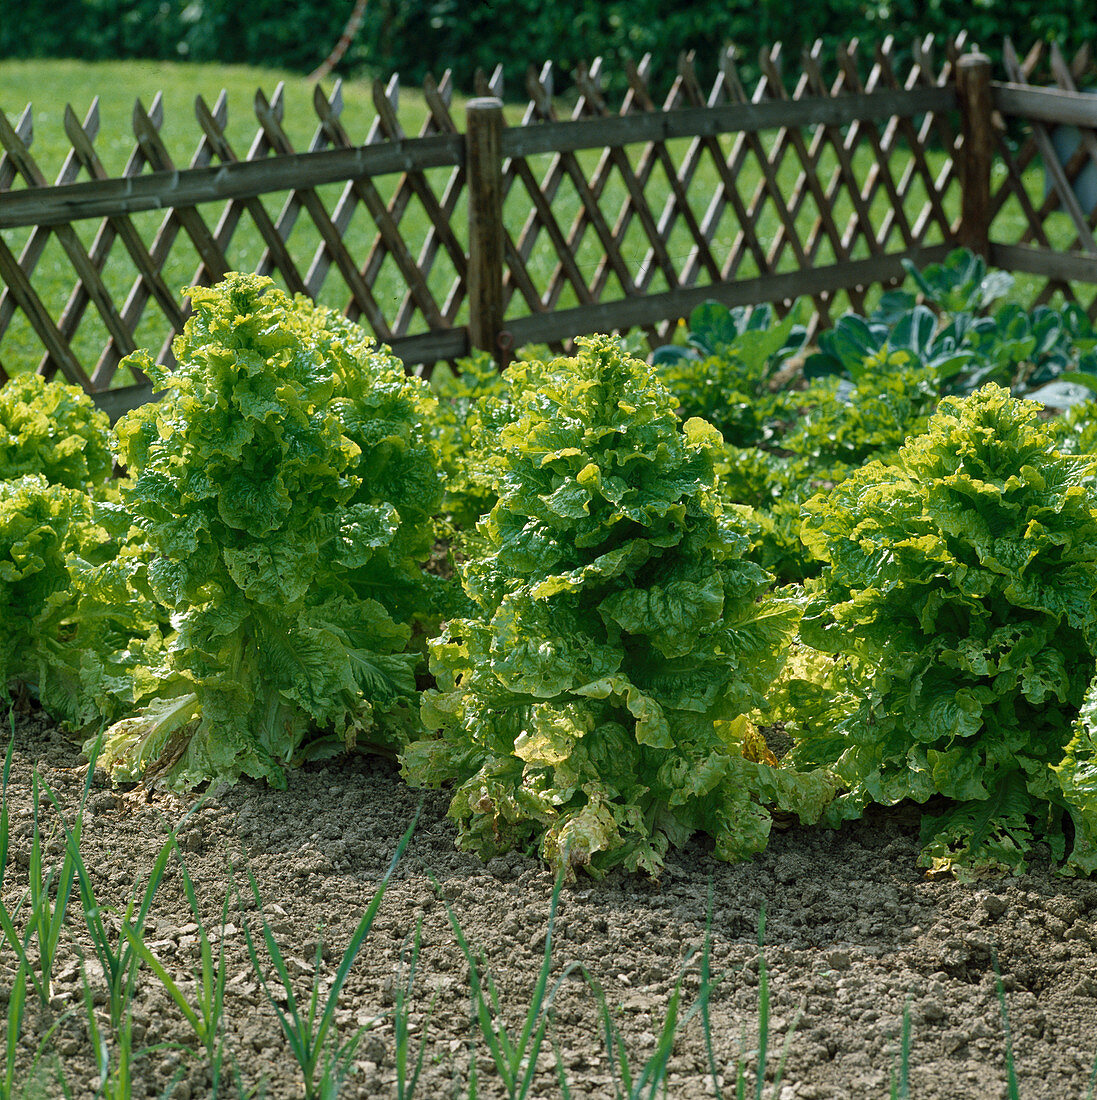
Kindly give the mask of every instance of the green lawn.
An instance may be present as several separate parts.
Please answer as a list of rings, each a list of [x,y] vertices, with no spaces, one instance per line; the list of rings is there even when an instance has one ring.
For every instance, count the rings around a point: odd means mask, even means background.
[[[194,117],[194,98],[200,94],[212,105],[222,87],[227,92],[229,138],[238,155],[244,156],[258,127],[251,107],[257,87],[270,97],[281,80],[285,86],[285,128],[296,150],[306,149],[316,128],[311,85],[299,75],[243,67],[140,62],[6,61],[0,64],[0,107],[13,122],[29,100],[34,105],[34,135],[31,150],[46,177],[54,180],[70,148],[63,125],[65,103],[71,103],[81,120],[95,96],[100,96],[100,136],[95,145],[109,173],[120,174],[134,145],[130,120],[136,98],[149,107],[157,90],[164,94],[164,141],[177,165],[189,164],[201,132]],[[54,317],[60,317],[74,280],[69,260],[52,237],[34,275],[33,284]],[[20,311],[0,339],[0,361],[10,373],[35,367],[42,353],[38,338]],[[354,140],[365,142],[374,116],[369,83],[349,82],[344,88],[344,125]],[[192,282],[198,266],[195,250],[181,233],[163,270],[168,287],[180,290]],[[387,259],[372,285],[381,312],[392,320],[406,288],[394,261]],[[228,257],[235,268],[252,271],[263,252],[263,242],[246,216],[232,240]],[[126,301],[136,271],[122,245],[116,241],[103,277],[117,304]],[[73,340],[74,348],[87,369],[92,369],[107,336],[100,319],[89,309]],[[700,220],[721,183],[713,164],[705,158],[689,188],[690,205]],[[288,240],[301,271],[307,270],[321,240],[310,220],[302,215]],[[377,231],[361,206],[343,237],[353,255],[362,265]],[[640,219],[634,217],[621,249],[631,272],[640,272],[650,252]],[[530,276],[540,289],[548,285],[558,264],[545,235],[529,259]],[[398,110],[406,133],[416,135],[427,113],[421,92],[403,89]],[[711,249],[719,261],[735,249],[740,229],[730,208],[716,226]],[[430,227],[424,211],[413,201],[401,225],[413,255],[417,255]],[[604,262],[604,250],[595,232],[588,230],[578,250],[578,263],[585,276],[592,277]],[[511,234],[517,237],[531,210],[527,194],[516,185],[505,204],[505,218]],[[138,343],[158,352],[166,332],[164,319],[152,304],[138,329]],[[581,206],[577,190],[565,180],[552,206],[566,233]],[[761,206],[755,232],[767,251],[782,229],[775,205],[768,200]],[[437,301],[445,301],[454,280],[454,267],[442,251],[428,281]],[[620,175],[613,173],[599,203],[611,227],[627,194]],[[757,161],[749,156],[736,178],[736,187],[748,207],[762,179]],[[657,166],[645,190],[654,211],[661,211],[670,189],[664,170]],[[794,151],[789,150],[777,175],[782,194],[791,195],[801,169]],[[669,255],[679,262],[691,252],[692,238],[680,218],[668,242]],[[348,294],[339,275],[332,272],[323,286],[321,301],[339,308],[346,307]],[[819,219],[818,206],[808,197],[797,214],[797,230],[806,239]],[[157,211],[133,217],[147,243],[151,243],[164,216]],[[844,190],[834,206],[834,221],[843,232],[855,211]],[[875,225],[890,214],[889,196],[880,187],[870,207]],[[863,141],[853,159],[861,180],[872,164],[872,148]],[[828,146],[820,160],[820,179],[829,181],[838,163]],[[6,230],[0,236],[18,254],[30,230]],[[925,190],[916,186],[905,205],[912,222],[923,205]],[[99,223],[91,220],[76,227],[85,246],[91,248]],[[813,261],[817,266],[836,262],[836,251],[825,240]],[[335,207],[343,187],[335,185],[319,189],[329,211]],[[944,205],[949,218],[957,216],[959,188],[953,183]],[[748,251],[736,275],[747,279],[759,271]],[[786,247],[777,268],[785,272],[798,266],[793,250]],[[262,200],[275,219],[286,196],[273,194]],[[450,171],[436,170],[429,174],[437,194],[443,191]],[[851,244],[852,259],[869,256],[866,241],[858,235]],[[455,210],[455,234],[465,240],[463,198]],[[565,287],[556,304],[562,308],[578,303],[573,289]],[[221,210],[215,205],[201,209],[208,226],[216,226]],[[657,293],[671,285],[658,271],[647,289]],[[671,154],[678,164],[690,142],[672,143]],[[533,158],[534,175],[543,176],[550,157]],[[600,157],[594,152],[580,156],[589,175]],[[383,195],[390,195],[396,176],[376,181]],[[610,275],[604,297],[619,295],[620,283]],[[1030,190],[1039,199],[1043,176],[1033,172]],[[463,125],[463,103],[456,98],[451,109],[459,125]],[[901,152],[891,162],[897,181],[905,163]],[[507,107],[509,122],[520,122],[521,108]],[[940,170],[941,154],[929,155],[934,174]],[[634,164],[643,151],[636,145],[627,151]],[[424,331],[427,325],[417,317],[410,331]],[[902,240],[894,227],[889,242],[895,247]],[[928,243],[943,239],[935,230]],[[511,315],[525,312],[516,302]],[[1002,239],[1017,239],[1011,228]],[[849,303],[839,295],[839,310]]]

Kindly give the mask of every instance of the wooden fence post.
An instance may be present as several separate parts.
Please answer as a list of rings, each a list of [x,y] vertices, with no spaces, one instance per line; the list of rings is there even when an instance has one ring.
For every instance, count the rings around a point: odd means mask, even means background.
[[[959,244],[984,257],[989,257],[990,201],[991,169],[995,146],[993,131],[990,58],[981,52],[961,56],[956,65],[957,94],[962,123],[962,145],[960,153],[961,212],[958,234]]]
[[[503,290],[504,231],[502,217],[502,171],[501,138],[503,126],[503,106],[501,100],[492,96],[469,99],[466,108],[466,165],[468,198],[469,248],[468,262],[469,336],[471,346],[490,352],[501,366],[506,366],[506,350],[499,341],[504,329]]]

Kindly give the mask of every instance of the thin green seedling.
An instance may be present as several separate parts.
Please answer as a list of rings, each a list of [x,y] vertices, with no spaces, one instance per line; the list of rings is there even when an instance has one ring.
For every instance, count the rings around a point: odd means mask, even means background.
[[[28,1084],[35,1081],[43,1057],[54,1035],[62,1023],[74,1010],[70,1009],[56,1019],[40,1040],[29,1069],[25,1074],[22,1093],[15,1093],[15,1063],[20,1044],[26,1001],[26,970],[19,964],[9,998],[4,1073],[0,1081],[0,1100],[14,1100],[17,1095],[25,1095]]]
[[[410,1028],[408,1022],[408,1009],[413,993],[415,973],[420,950],[422,920],[421,916],[416,925],[407,968],[407,974],[395,988],[393,1014],[394,1019],[395,1045],[394,1057],[396,1066],[397,1100],[412,1100],[423,1065],[426,1051],[426,1035],[437,997],[433,998],[420,1031],[419,1051],[414,1066],[409,1075],[408,1062],[410,1043]],[[405,961],[406,950],[401,955],[401,966]]]
[[[92,1045],[97,1074],[95,1085],[95,1100],[131,1100],[133,1095],[134,1067],[138,1059],[158,1051],[169,1050],[187,1051],[180,1043],[160,1043],[134,1052],[132,1033],[132,1016],[128,1011],[119,1025],[111,1025],[116,1055],[112,1065],[111,1045],[99,1022],[95,1009],[94,996],[82,958],[80,964],[83,1005],[89,1039]],[[183,1075],[184,1069],[181,1065],[161,1094],[161,1100],[167,1100]],[[71,1100],[71,1094],[63,1073],[59,1068],[58,1079],[67,1100]]]
[[[322,945],[318,943],[314,967],[314,980],[306,1011],[302,1013],[281,952],[266,919],[262,917],[262,900],[253,873],[248,872],[253,897],[262,922],[263,939],[287,1006],[284,1010],[271,992],[267,974],[260,960],[254,939],[245,922],[244,931],[251,962],[302,1072],[306,1100],[334,1098],[350,1070],[356,1050],[368,1026],[361,1029],[341,1046],[329,1041],[338,998],[360,949],[371,929],[390,878],[410,841],[421,811],[420,805],[362,918],[356,928],[344,953],[322,1010],[320,1006],[320,972],[322,960]]]
[[[157,856],[138,906],[136,882],[120,921],[120,931],[116,934],[109,930],[104,915],[118,912],[98,902],[92,880],[80,850],[79,835],[68,827],[55,795],[47,788],[47,793],[57,809],[75,867],[85,921],[93,947],[106,979],[111,1026],[115,1029],[120,1027],[133,995],[140,956],[133,944],[135,938],[140,940],[153,899],[165,873],[168,861],[176,845],[176,832],[202,805],[201,801],[195,803],[169,833]],[[93,770],[99,747],[98,742],[89,764],[89,772]],[[134,935],[126,933],[128,927]]]
[[[15,731],[14,708],[9,707],[9,720],[11,731],[0,782],[0,892],[2,892],[6,870],[10,840],[10,828],[7,792],[12,764],[15,741]]]
[[[699,997],[685,1015],[681,1015],[682,988],[686,972],[696,952],[690,950],[683,962],[680,974],[670,998],[654,1051],[638,1072],[634,1072],[619,1028],[613,1018],[603,989],[584,967],[583,973],[599,1004],[603,1042],[606,1049],[617,1100],[640,1100],[644,1097],[653,1098],[665,1083],[670,1058],[678,1031],[697,1014],[701,1013],[714,1088],[719,1097],[718,1077],[712,1041],[709,1007],[712,992],[726,976],[726,972],[713,979],[711,971],[711,926],[713,895],[710,881],[705,933],[701,956]],[[558,1056],[558,1067],[561,1084],[565,1091],[565,1100],[569,1097]]]
[[[710,1003],[712,989],[726,976],[726,971],[714,981],[711,976],[711,931],[714,901],[713,883],[710,876],[708,887],[705,934],[701,962],[701,980],[699,994],[699,1003],[707,1057],[715,1096],[720,1099],[720,1076],[718,1070],[712,1034]]]
[[[44,995],[36,976],[35,970],[26,953],[26,941],[16,932],[15,921],[22,907],[29,897],[29,889],[24,891],[22,896],[10,912],[0,896],[0,932],[3,936],[3,940],[16,954],[19,966],[25,978],[30,978],[41,999]],[[0,782],[0,892],[3,887],[10,849],[10,824],[7,794],[13,757],[15,738],[13,709],[9,709],[9,718],[12,730]]]
[[[15,977],[8,1004],[8,1030],[4,1061],[4,1072],[0,1082],[0,1100],[9,1100],[28,1095],[28,1090],[40,1077],[40,1067],[48,1047],[58,1028],[77,1010],[69,1009],[58,1016],[40,1040],[32,1058],[30,1068],[25,1071],[20,1092],[15,1091],[15,1057],[19,1052],[19,1044],[23,1027],[23,1014],[26,1007],[26,975],[21,963]]]
[[[1007,1076],[1007,1091],[1009,1100],[1020,1100],[1019,1086],[1015,1068],[1011,1029],[1005,992],[1000,970],[996,949],[992,949],[992,957],[993,967],[996,979],[996,989],[1003,1022],[1005,1063]]]
[[[250,1089],[245,1089],[241,1072],[234,1055],[230,1054],[232,1065],[232,1079],[236,1100],[266,1100],[267,1094],[267,1084],[265,1076],[261,1077],[258,1083]]]
[[[554,1035],[550,1039],[554,1054],[557,1073],[561,1092],[562,1100],[571,1100],[570,1086],[563,1065],[562,1052]]]
[[[901,1032],[898,1073],[892,1067],[890,1090],[890,1100],[910,1100],[910,1065],[911,1031],[910,1005],[909,1000],[904,1004]]]
[[[476,1060],[476,1048],[474,1042],[471,1047],[467,1100],[478,1100],[478,1082]]]
[[[67,843],[60,871],[52,867],[47,874],[43,870],[43,848],[39,826],[40,816],[40,794],[38,773],[36,769],[32,776],[33,831],[29,866],[30,912],[30,927],[34,932],[38,946],[40,985],[35,984],[46,1008],[52,996],[52,974],[59,941],[72,891],[75,869],[71,848]],[[93,767],[89,766],[73,830],[78,847],[83,824],[83,813],[91,786]],[[56,901],[51,900],[55,891]]]
[[[758,962],[759,966],[758,989],[758,1041],[756,1050],[750,1053],[755,1056],[757,1064],[755,1075],[755,1100],[762,1100],[764,1093],[766,1070],[769,1052],[770,1008],[769,980],[764,951],[765,921],[765,909],[762,905],[759,912],[758,937]],[[790,1049],[803,1012],[798,1009],[786,1036],[774,1075],[771,1097],[775,1097],[779,1094]],[[735,1095],[737,1100],[744,1100],[747,1089],[747,1053],[741,1048],[736,1063]],[[717,1086],[716,1097],[720,1100],[721,1094]]]
[[[1089,1087],[1086,1094],[1085,1100],[1094,1100],[1095,1095],[1097,1095],[1097,1055],[1095,1055],[1094,1065],[1090,1077]]]
[[[42,839],[40,778],[36,768],[32,774],[32,836],[28,867],[28,885],[19,901],[11,911],[0,901],[0,930],[5,940],[15,951],[44,1009],[49,1010],[52,997],[52,975],[59,942],[72,890],[75,867],[68,845],[59,872],[56,866],[45,869],[43,851],[57,833],[52,832],[45,846]],[[3,792],[0,813],[0,888],[2,888],[10,841],[7,795],[14,743],[14,711],[9,714],[12,731],[3,771]],[[84,810],[91,786],[92,767],[89,767],[78,809],[73,832],[79,842]],[[15,930],[15,919],[25,903],[28,909],[27,925],[21,938]],[[32,966],[26,950],[33,939],[37,939],[38,951],[37,966]],[[47,794],[56,802],[52,790],[46,785]]]
[[[160,961],[149,949],[135,930],[126,924],[122,931],[142,961],[152,970],[194,1031],[205,1051],[211,1076],[211,1096],[217,1096],[220,1088],[224,1057],[223,1032],[224,997],[227,974],[224,943],[230,900],[227,892],[222,906],[220,934],[216,956],[203,921],[195,890],[179,847],[173,836],[172,841],[188,903],[198,928],[201,968],[193,1006]]]
[[[17,968],[15,979],[9,994],[5,1051],[5,1070],[3,1079],[0,1083],[0,1100],[9,1100],[13,1097],[15,1062],[18,1055],[26,1002],[26,983],[27,971],[21,962]]]
[[[692,957],[692,951],[687,957],[669,1001],[655,1049],[638,1073],[634,1073],[621,1032],[610,1011],[604,991],[597,981],[583,968],[584,975],[599,1003],[603,1040],[610,1066],[616,1100],[653,1100],[661,1086],[665,1086],[665,1080],[676,1035],[683,1021],[679,1019],[684,969]]]
[[[558,876],[552,893],[543,960],[521,1031],[516,1039],[512,1037],[503,1020],[497,988],[486,966],[483,952],[478,958],[473,952],[451,907],[446,903],[447,914],[461,949],[469,965],[472,1006],[482,1036],[510,1099],[515,1100],[528,1096],[536,1071],[536,1063],[546,1035],[553,1003],[563,983],[579,964],[568,963],[550,990],[548,985],[552,966],[553,933],[560,894],[564,883],[564,875],[562,871]]]

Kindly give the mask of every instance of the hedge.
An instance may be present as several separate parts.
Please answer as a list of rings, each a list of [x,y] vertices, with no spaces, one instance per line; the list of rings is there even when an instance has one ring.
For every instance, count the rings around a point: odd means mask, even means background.
[[[399,71],[408,82],[418,83],[426,73],[452,67],[458,88],[471,89],[476,69],[503,64],[509,98],[522,99],[527,66],[553,59],[560,89],[578,61],[601,55],[607,59],[609,87],[619,90],[624,80],[622,60],[652,53],[655,88],[668,88],[680,51],[695,50],[703,77],[712,78],[720,46],[729,41],[738,47],[747,79],[757,74],[756,58],[760,47],[781,39],[790,58],[818,37],[831,46],[857,36],[867,51],[891,33],[901,49],[926,33],[945,38],[966,30],[970,40],[997,58],[1007,34],[1023,49],[1036,40],[1057,41],[1068,52],[1097,39],[1097,8],[1088,0],[1062,0],[1053,6],[1037,0],[827,0],[809,6],[780,0],[699,0],[686,6],[666,0],[560,0],[548,6],[540,0],[488,0],[472,5],[456,0],[370,0],[362,27],[343,64],[344,72],[385,76]],[[353,1],[302,0],[274,6],[264,0],[52,0],[32,0],[15,19],[0,21],[0,57],[153,58],[235,62],[310,71],[337,40]]]

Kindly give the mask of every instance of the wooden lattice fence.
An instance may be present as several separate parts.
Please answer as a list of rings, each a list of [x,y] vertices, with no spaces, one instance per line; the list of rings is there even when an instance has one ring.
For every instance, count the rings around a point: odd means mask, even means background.
[[[1036,45],[1022,61],[1010,42],[1006,42],[1005,61],[1008,82],[993,85],[993,104],[999,115],[994,121],[996,163],[1002,170],[992,193],[988,212],[989,258],[998,267],[1039,276],[1034,302],[1045,303],[1056,294],[1085,306],[1090,317],[1097,317],[1097,241],[1093,238],[1097,220],[1097,201],[1083,206],[1077,191],[1079,181],[1097,174],[1097,99],[1079,93],[1077,81],[1092,72],[1090,51],[1082,48],[1068,63],[1057,46]],[[1062,126],[1078,126],[1076,150],[1062,163],[1052,136]],[[1026,184],[1025,170],[1042,163],[1046,177],[1043,193],[1033,194]],[[1006,120],[1022,122],[1026,130],[1020,143],[1009,141]]]
[[[259,270],[289,289],[340,307],[422,372],[483,346],[504,360],[512,347],[537,341],[558,349],[585,332],[641,329],[651,342],[665,342],[678,319],[706,297],[737,304],[810,298],[817,327],[903,276],[902,259],[931,263],[963,241],[1005,267],[1036,275],[1034,294],[1077,296],[1079,281],[1097,284],[1096,212],[1083,209],[1074,191],[1087,165],[1097,163],[1097,103],[1074,87],[1089,59],[1048,54],[1056,91],[1033,87],[1044,53],[1035,49],[1022,61],[1007,47],[1008,82],[996,83],[962,38],[935,51],[931,39],[913,44],[901,66],[891,41],[864,60],[853,43],[838,52],[837,79],[825,80],[819,45],[790,68],[776,46],[761,56],[762,79],[748,92],[728,50],[713,85],[705,90],[686,56],[670,89],[658,102],[644,61],[628,70],[628,93],[614,106],[602,94],[600,61],[577,73],[578,98],[566,116],[554,97],[551,66],[528,76],[528,104],[519,122],[505,122],[499,75],[483,78],[462,119],[454,116],[449,76],[425,84],[426,119],[412,136],[404,131],[396,80],[372,89],[376,116],[363,138],[349,133],[340,86],[314,95],[315,133],[299,153],[286,133],[283,90],[255,97],[256,136],[245,151],[229,144],[225,95],[212,106],[197,99],[198,147],[186,165],[175,164],[162,138],[163,104],[134,107],[135,147],[121,176],[110,178],[96,152],[98,105],[81,122],[70,107],[64,119],[71,152],[52,185],[34,160],[31,107],[13,122],[0,113],[0,361],[7,361],[5,338],[18,322],[32,330],[41,348],[33,367],[80,383],[113,413],[149,397],[147,380],[117,366],[138,345],[171,364],[171,340],[188,315],[178,285],[215,282],[230,270]],[[49,298],[39,267],[52,249],[72,271],[71,290],[63,301]],[[1048,128],[1056,122],[1088,127],[1065,166],[1056,161]],[[1048,168],[1049,190],[1034,197],[1029,168],[1040,159]],[[1010,129],[1019,118],[1030,128],[1018,145]]]

